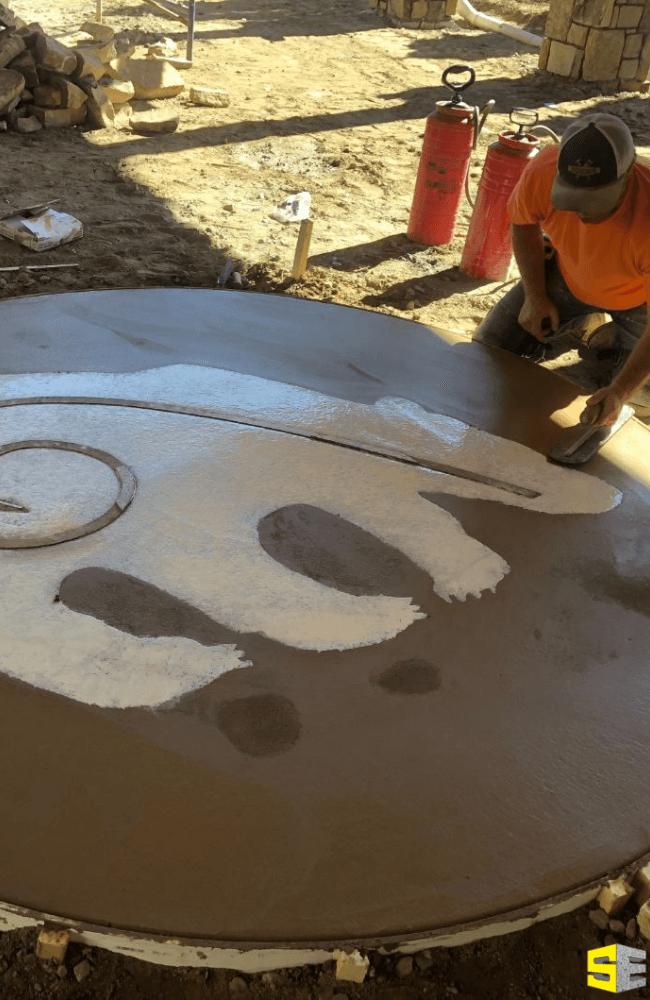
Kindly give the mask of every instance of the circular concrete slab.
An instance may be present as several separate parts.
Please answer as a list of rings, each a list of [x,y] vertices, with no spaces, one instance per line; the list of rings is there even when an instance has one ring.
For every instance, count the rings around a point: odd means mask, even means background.
[[[446,929],[502,923],[613,874],[650,850],[648,618],[650,603],[648,431],[632,421],[582,471],[553,467],[543,456],[583,408],[572,386],[531,363],[375,313],[295,299],[188,289],[81,292],[1,302],[3,358],[0,380],[0,738],[10,765],[1,770],[0,899],[15,907],[99,926],[242,947],[404,941]]]

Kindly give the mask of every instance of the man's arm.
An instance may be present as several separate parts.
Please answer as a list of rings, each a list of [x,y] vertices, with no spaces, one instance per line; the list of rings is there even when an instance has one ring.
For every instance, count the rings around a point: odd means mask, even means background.
[[[520,273],[526,296],[531,299],[545,296],[544,246],[541,226],[537,224],[527,225],[519,225],[511,224],[510,228],[513,251]]]
[[[559,324],[559,315],[556,307],[546,292],[544,242],[540,225],[536,223],[528,225],[519,225],[511,224],[510,228],[513,251],[520,271],[525,297],[518,319],[519,324],[542,343],[546,343],[548,334],[544,332],[543,322],[549,317],[552,330],[557,331]]]
[[[648,316],[644,333],[635,347],[630,354],[625,364],[610,386],[623,401],[629,399],[645,382],[650,376],[650,303],[648,309]]]
[[[581,417],[581,422],[609,426],[614,424],[622,406],[650,377],[650,304],[649,302],[646,328],[640,340],[630,354],[624,366],[610,385],[600,390],[587,400],[586,408]],[[595,419],[597,412],[596,408],[600,402],[604,404],[599,419]]]

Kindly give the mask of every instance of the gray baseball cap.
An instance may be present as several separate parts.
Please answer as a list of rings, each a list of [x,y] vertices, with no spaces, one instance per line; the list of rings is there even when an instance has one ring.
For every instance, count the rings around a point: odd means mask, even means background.
[[[550,196],[551,203],[554,209],[594,216],[604,215],[613,211],[625,186],[624,175],[637,157],[633,138],[626,124],[616,116],[604,113],[595,113],[581,116],[566,129],[561,140],[556,175]]]

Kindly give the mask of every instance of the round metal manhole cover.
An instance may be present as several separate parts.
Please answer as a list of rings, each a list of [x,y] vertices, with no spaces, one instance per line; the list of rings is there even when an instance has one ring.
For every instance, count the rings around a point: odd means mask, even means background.
[[[135,494],[136,480],[133,471],[107,452],[66,441],[31,440],[12,443],[0,448],[0,548],[21,548],[47,546],[93,533],[117,518],[129,504]]]

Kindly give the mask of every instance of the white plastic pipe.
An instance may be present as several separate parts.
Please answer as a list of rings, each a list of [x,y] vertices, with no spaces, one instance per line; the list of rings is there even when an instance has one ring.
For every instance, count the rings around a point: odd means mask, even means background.
[[[480,13],[466,0],[457,0],[457,14],[469,21],[474,26],[503,34],[522,43],[540,48],[544,38],[487,15]]]

